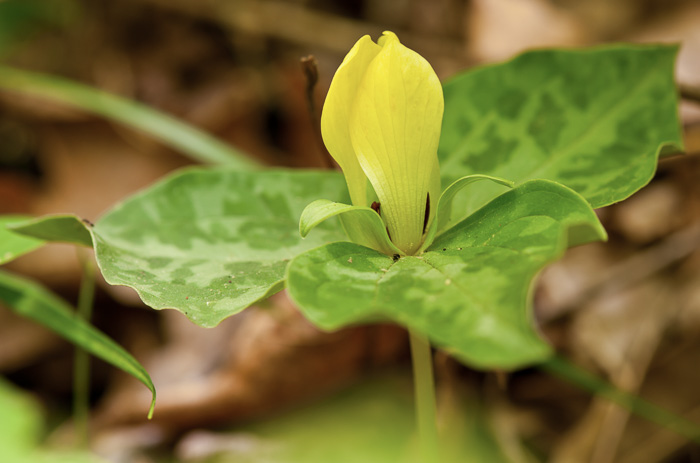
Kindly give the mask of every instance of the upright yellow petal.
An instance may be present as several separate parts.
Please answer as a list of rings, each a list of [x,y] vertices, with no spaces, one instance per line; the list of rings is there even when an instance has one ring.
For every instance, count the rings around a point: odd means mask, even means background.
[[[328,150],[344,172],[353,204],[360,206],[369,206],[369,201],[367,195],[367,179],[360,166],[352,146],[349,131],[350,110],[356,97],[359,85],[370,63],[382,48],[373,42],[369,36],[362,36],[349,52],[336,72],[329,89],[323,109],[321,120],[321,129],[324,142]]]
[[[381,214],[388,228],[392,241],[407,254],[413,254],[422,243],[428,193],[433,207],[439,196],[439,180],[437,150],[444,106],[441,83],[429,63],[418,54],[402,45],[393,33],[385,32],[379,43],[382,49],[369,64],[359,87],[350,115],[350,138],[361,167],[374,188],[381,204]]]

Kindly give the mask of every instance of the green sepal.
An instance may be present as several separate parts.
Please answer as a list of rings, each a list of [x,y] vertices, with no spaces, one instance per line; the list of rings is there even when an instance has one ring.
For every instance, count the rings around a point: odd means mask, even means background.
[[[503,179],[486,175],[475,174],[463,177],[455,181],[444,190],[439,199],[437,208],[436,219],[432,221],[427,232],[424,242],[422,246],[417,254],[425,250],[433,241],[435,235],[441,233],[450,226],[454,224],[451,219],[453,214],[452,209],[454,197],[465,188],[481,180],[489,180],[495,184],[509,188],[513,187],[514,183],[508,180]],[[458,213],[458,216],[462,217],[464,213]]]
[[[300,219],[299,228],[302,237],[306,237],[313,228],[332,217],[338,216],[350,240],[355,243],[371,248],[388,255],[405,255],[391,241],[388,235],[386,226],[377,212],[369,207],[356,206],[320,199],[309,204],[303,211]]]

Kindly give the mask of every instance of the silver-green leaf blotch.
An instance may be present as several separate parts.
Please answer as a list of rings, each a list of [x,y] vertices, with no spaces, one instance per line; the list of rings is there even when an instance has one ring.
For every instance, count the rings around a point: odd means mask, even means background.
[[[568,229],[577,228],[579,242],[604,239],[606,235],[589,204],[574,191],[550,181],[534,180],[508,191],[439,237],[422,255],[403,257],[396,261],[378,252],[350,243],[332,243],[307,252],[291,261],[287,276],[290,295],[309,319],[322,328],[332,330],[350,324],[385,318],[391,319],[425,333],[435,343],[475,367],[511,369],[542,361],[551,355],[551,348],[538,335],[530,314],[530,289],[537,272],[564,252],[567,246]]]

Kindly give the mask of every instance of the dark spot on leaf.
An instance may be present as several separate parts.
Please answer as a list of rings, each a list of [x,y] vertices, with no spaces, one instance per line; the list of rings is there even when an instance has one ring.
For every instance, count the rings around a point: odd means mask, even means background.
[[[518,118],[524,105],[527,100],[527,94],[520,90],[516,89],[507,89],[499,96],[495,109],[505,118],[513,120]]]
[[[394,254],[393,257],[393,261],[396,262],[400,259],[400,255],[398,254]]]
[[[376,201],[373,201],[370,207],[376,212],[381,216],[380,207],[380,203]]]
[[[491,172],[499,166],[507,164],[515,153],[518,143],[511,135],[502,133],[497,125],[491,124],[484,132],[481,143],[478,143],[471,147],[461,163],[471,171],[480,172]]]

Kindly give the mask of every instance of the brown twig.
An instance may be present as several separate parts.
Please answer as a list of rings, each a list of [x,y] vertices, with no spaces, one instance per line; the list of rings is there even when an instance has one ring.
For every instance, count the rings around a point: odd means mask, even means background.
[[[310,119],[314,136],[317,141],[318,148],[323,158],[324,164],[331,169],[335,169],[336,165],[324,145],[320,128],[320,121],[317,110],[314,95],[314,91],[319,77],[317,62],[316,58],[312,54],[300,59],[301,66],[306,80],[306,96]]]
[[[683,84],[679,84],[679,90],[681,98],[695,103],[700,104],[700,87],[691,86]]]

